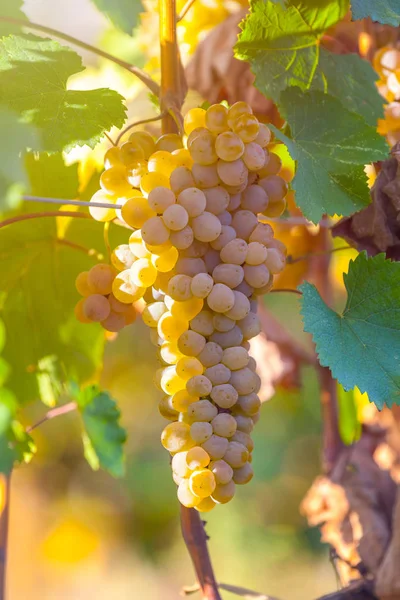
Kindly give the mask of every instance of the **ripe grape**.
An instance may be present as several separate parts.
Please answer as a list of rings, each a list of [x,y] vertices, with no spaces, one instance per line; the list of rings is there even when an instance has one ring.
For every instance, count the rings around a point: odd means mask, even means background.
[[[114,279],[116,274],[114,268],[107,264],[102,263],[96,265],[89,270],[87,277],[87,284],[90,289],[95,293],[104,295],[108,294],[112,291],[112,287]]]
[[[243,154],[245,150],[244,144],[241,138],[236,134],[232,132],[226,131],[217,136],[215,143],[215,148],[217,156],[221,159],[225,161],[234,161],[240,158]]]
[[[233,416],[227,413],[219,413],[211,422],[214,433],[220,436],[227,438],[231,438],[235,433],[237,428],[237,424]]]
[[[205,119],[205,125],[211,132],[215,134],[225,132],[228,128],[228,111],[226,107],[220,104],[216,104],[209,107],[206,112]]]
[[[226,210],[228,206],[230,201],[230,197],[227,191],[221,186],[217,186],[212,188],[206,189],[204,192],[206,200],[206,206],[205,210],[215,215],[219,216]]]
[[[208,454],[201,446],[195,446],[189,450],[186,455],[186,462],[190,470],[200,469],[207,467],[210,462],[210,458]]]
[[[191,225],[193,230],[194,236],[197,240],[204,242],[211,242],[217,239],[221,232],[222,226],[218,218],[213,214],[206,211],[193,219]]]
[[[202,444],[202,447],[208,454],[213,461],[221,459],[224,455],[229,445],[228,439],[217,435],[213,433],[208,440]]]
[[[216,485],[214,474],[208,469],[203,469],[196,470],[192,473],[189,479],[189,487],[192,493],[196,496],[201,498],[205,498],[211,495],[215,489]]]
[[[219,313],[223,313],[231,309],[234,305],[235,297],[233,292],[227,285],[220,283],[216,283],[207,298],[207,303],[210,308],[214,311]]]
[[[84,299],[82,306],[82,311],[84,316],[91,321],[100,322],[105,320],[109,315],[111,310],[110,305],[107,299],[103,295],[99,294],[92,294]]]
[[[97,221],[102,222],[107,222],[112,220],[116,218],[116,212],[114,208],[103,208],[95,206],[89,206],[89,212],[92,217]],[[116,203],[116,196],[111,195],[107,195],[103,190],[98,190],[92,197],[90,201],[94,203],[108,204],[112,204]]]
[[[213,432],[212,425],[208,422],[201,421],[192,423],[190,430],[190,434],[192,439],[198,444],[202,444],[206,441],[212,436]]]
[[[235,493],[235,484],[232,480],[225,484],[221,484],[217,485],[212,495],[212,499],[219,504],[223,504],[229,502],[233,497]]]
[[[189,217],[193,218],[198,216],[202,214],[206,207],[206,197],[204,193],[199,189],[195,187],[188,187],[179,194],[177,201],[186,211]]]

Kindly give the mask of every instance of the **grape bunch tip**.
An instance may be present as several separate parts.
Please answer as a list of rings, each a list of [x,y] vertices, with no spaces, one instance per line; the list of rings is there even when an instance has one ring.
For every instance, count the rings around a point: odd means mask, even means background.
[[[111,264],[99,264],[77,276],[76,287],[82,298],[76,306],[76,316],[82,323],[99,322],[107,331],[116,332],[136,320],[135,302],[144,299],[142,319],[150,329],[151,340],[158,349],[161,366],[156,373],[155,382],[163,394],[158,410],[169,422],[162,432],[161,443],[172,455],[171,467],[179,502],[205,513],[233,498],[236,486],[248,483],[253,477],[251,432],[259,417],[260,403],[259,395],[260,383],[255,361],[249,354],[249,340],[261,331],[257,310],[258,300],[271,289],[274,275],[281,272],[285,264],[285,247],[278,241],[266,219],[279,216],[284,210],[288,184],[278,175],[282,164],[279,157],[268,149],[272,135],[267,126],[259,122],[246,102],[238,102],[229,108],[219,104],[190,110],[184,118],[185,135],[183,140],[176,134],[165,134],[156,141],[145,131],[131,133],[129,140],[106,151],[99,189],[91,199],[97,203],[118,204],[119,209],[90,207],[91,216],[102,223],[118,218],[133,229],[127,244],[116,246],[111,255]]]

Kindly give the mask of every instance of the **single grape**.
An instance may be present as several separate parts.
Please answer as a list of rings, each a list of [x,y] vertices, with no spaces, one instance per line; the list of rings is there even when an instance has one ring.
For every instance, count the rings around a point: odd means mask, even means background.
[[[252,479],[254,475],[254,471],[251,465],[247,461],[241,468],[234,469],[233,476],[233,481],[237,484],[241,485],[246,484]]]
[[[148,196],[148,204],[151,210],[158,214],[162,214],[169,206],[174,205],[176,201],[174,192],[170,189],[166,187],[159,186],[152,189]]]
[[[213,271],[212,276],[215,283],[220,283],[225,285],[232,289],[237,287],[243,280],[244,276],[244,271],[242,267],[237,264],[222,263],[217,265]]]
[[[170,178],[170,185],[172,190],[174,194],[178,195],[184,190],[188,188],[195,187],[195,181],[191,171],[188,167],[183,166],[179,166],[171,173]]]
[[[103,208],[95,206],[89,206],[89,212],[93,219],[100,222],[106,222],[111,221],[116,218],[116,213],[115,209],[111,208]],[[116,204],[116,196],[111,195],[107,194],[104,190],[98,190],[92,197],[90,201],[94,203],[109,204]]]
[[[137,260],[132,266],[130,270],[130,277],[133,284],[146,288],[151,286],[155,283],[157,275],[157,270],[148,258],[143,258]]]
[[[237,424],[233,416],[227,413],[219,413],[211,422],[214,433],[220,436],[227,438],[231,438],[235,433],[237,428]]]
[[[212,385],[209,379],[203,375],[195,375],[188,380],[186,384],[186,388],[190,394],[195,396],[204,397],[209,395],[212,389]],[[205,420],[203,419],[197,418],[196,420]]]
[[[225,484],[229,483],[232,479],[233,475],[233,469],[228,463],[221,459],[210,462],[209,467],[210,471],[212,471],[214,475],[217,484]]]
[[[214,434],[202,444],[202,448],[207,452],[210,457],[212,461],[218,460],[222,458],[228,448],[229,444],[228,440],[225,438]]]
[[[181,137],[178,134],[172,133],[162,135],[157,141],[156,144],[156,150],[165,151],[172,153],[172,151],[177,150],[183,148],[183,145]]]
[[[123,196],[129,194],[130,191],[132,191],[132,187],[127,180],[127,171],[125,166],[121,164],[110,168],[103,172],[100,177],[100,185],[103,190],[108,194],[113,195]]]
[[[227,286],[220,283],[216,283],[207,298],[207,302],[210,308],[216,312],[220,313],[224,313],[232,308],[234,304],[235,298],[233,291]]]
[[[114,249],[111,254],[111,262],[115,268],[121,271],[130,268],[135,260],[135,256],[132,252],[128,244],[121,244]]]
[[[107,299],[102,295],[98,294],[94,294],[85,298],[82,305],[82,311],[84,316],[91,321],[99,322],[103,321],[109,316],[111,308],[109,303]]]
[[[205,370],[204,374],[211,382],[213,386],[224,384],[229,382],[231,375],[231,371],[224,365],[219,363],[210,367]]]
[[[191,319],[190,324],[191,329],[196,332],[204,336],[208,336],[212,334],[214,330],[213,321],[213,316],[211,312],[206,310],[202,310],[204,311],[199,312],[195,317]]]
[[[205,125],[212,133],[216,134],[221,133],[228,130],[228,111],[226,107],[220,104],[214,104],[209,107],[206,112],[205,119]]]
[[[113,281],[112,290],[113,295],[121,302],[124,303],[131,304],[136,301],[143,297],[146,288],[141,286],[136,285],[131,281],[130,274],[130,269],[126,269],[118,274]]]
[[[129,137],[129,141],[138,143],[143,150],[145,159],[148,160],[151,155],[153,154],[156,149],[156,145],[154,140],[152,136],[148,132],[144,131],[136,131],[131,133]]]
[[[227,409],[232,407],[236,402],[238,398],[238,392],[230,383],[218,385],[213,387],[210,395],[212,399],[220,408]]]
[[[185,115],[184,120],[184,127],[186,135],[188,135],[195,129],[199,127],[205,127],[206,119],[206,110],[199,108],[193,108]]]
[[[179,413],[183,413],[187,412],[189,406],[193,403],[199,400],[199,398],[192,396],[188,393],[186,389],[181,389],[172,396],[170,402],[173,409]],[[197,442],[197,440],[191,435],[192,439]]]
[[[197,187],[202,189],[206,189],[218,186],[219,182],[219,178],[216,164],[206,165],[202,165],[195,163],[192,168],[192,173],[195,183]]]
[[[220,222],[216,216],[209,212],[205,211],[199,216],[194,218],[191,223],[194,235],[197,240],[204,242],[211,242],[217,239],[221,232],[222,226]]]
[[[249,453],[246,447],[238,442],[229,442],[228,448],[223,457],[226,462],[233,468],[239,468],[243,466],[247,461],[249,457]]]
[[[241,205],[242,208],[250,211],[255,214],[261,213],[267,208],[268,204],[268,197],[266,191],[260,186],[256,184],[247,187],[242,194]]]
[[[201,363],[205,366],[207,366],[202,357],[200,356],[206,345],[206,341],[205,337],[194,331],[188,330],[181,334],[178,340],[178,347],[181,353],[186,356],[198,356]]]
[[[75,285],[76,289],[80,295],[86,297],[96,292],[96,290],[92,288],[88,280],[89,271],[85,271],[78,274],[75,281]]]
[[[180,193],[177,199],[178,204],[182,206],[186,211],[190,218],[196,217],[202,214],[206,207],[206,197],[204,193],[199,189],[195,187],[189,187]]]
[[[150,207],[147,200],[143,197],[136,196],[128,199],[121,209],[121,214],[124,221],[131,227],[138,229],[142,227],[149,218],[156,216],[156,214]]]
[[[222,182],[228,186],[240,186],[247,185],[248,174],[248,170],[243,160],[239,158],[239,159],[229,162],[219,159],[217,163],[217,169],[218,175]]]
[[[157,328],[159,336],[168,341],[174,341],[178,339],[188,328],[188,321],[178,316],[174,316],[169,312],[165,312],[161,317],[158,322]]]
[[[198,469],[192,473],[189,479],[189,488],[194,495],[202,498],[206,498],[212,494],[215,489],[216,485],[215,478],[212,472],[208,469]]]
[[[198,134],[188,146],[191,156],[195,163],[206,166],[211,165],[216,162],[218,158],[215,149],[214,137],[210,131],[204,130]]]
[[[214,282],[213,278],[209,274],[205,273],[197,273],[191,281],[191,291],[194,296],[203,299],[207,297],[213,288]]]
[[[204,192],[206,200],[206,206],[205,210],[215,215],[219,216],[226,210],[228,206],[230,201],[230,197],[227,191],[221,186],[217,186],[212,188],[206,189]]]
[[[190,449],[187,453],[186,457],[186,461],[188,466],[191,471],[207,467],[210,462],[210,458],[208,454],[202,447],[198,446],[194,446],[194,447]]]
[[[221,362],[225,365],[232,371],[240,369],[246,367],[249,361],[249,356],[248,351],[244,348],[240,346],[235,346],[224,349],[222,357]]]
[[[112,291],[112,287],[114,279],[115,279],[116,273],[113,267],[109,265],[104,263],[100,263],[91,268],[88,273],[87,278],[87,283],[89,288],[95,293],[104,295],[108,294]]]
[[[204,344],[198,355],[197,355],[202,364],[207,368],[217,364],[221,361],[223,351],[221,347],[217,343],[213,342],[205,342],[205,338],[203,336]]]
[[[245,262],[247,254],[248,248],[247,242],[239,238],[235,238],[226,244],[221,250],[220,255],[221,260],[225,263],[232,264],[241,265]]]
[[[189,405],[187,411],[189,417],[191,418],[192,422],[210,422],[218,413],[218,409],[208,400],[199,400]],[[211,390],[211,383],[208,388]]]
[[[230,131],[226,131],[218,135],[215,142],[215,150],[218,157],[223,160],[229,162],[234,161],[238,159],[243,155],[245,148],[244,144],[241,138],[236,134]]]
[[[198,444],[202,444],[206,441],[212,436],[213,432],[213,428],[209,422],[199,421],[201,422],[195,422],[191,424],[190,430],[190,434],[192,439]]]
[[[189,486],[189,479],[184,479],[178,484],[177,495],[178,499],[182,505],[188,508],[192,508],[197,506],[202,502],[201,498],[193,494]]]
[[[235,484],[232,480],[225,484],[221,484],[217,485],[212,495],[212,499],[218,504],[224,504],[230,501],[234,497],[235,491]]]

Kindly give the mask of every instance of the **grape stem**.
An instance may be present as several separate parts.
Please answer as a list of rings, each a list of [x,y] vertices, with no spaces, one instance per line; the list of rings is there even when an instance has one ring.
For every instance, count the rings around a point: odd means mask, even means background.
[[[67,414],[76,410],[77,408],[77,402],[70,402],[62,406],[54,408],[50,410],[38,421],[26,429],[26,433],[30,433],[44,423],[57,417]]]
[[[2,489],[1,492],[3,499],[2,505],[0,505],[0,600],[6,600],[6,572],[7,558],[8,536],[9,515],[10,499],[10,493],[11,473],[8,475],[0,474],[0,485]]]
[[[194,508],[187,508],[181,505],[181,524],[183,537],[195,569],[202,596],[202,600],[222,600],[218,590],[218,585],[216,581],[207,545],[207,536],[204,529],[204,526],[199,513]]]
[[[180,58],[176,27],[177,22],[176,7],[176,0],[159,0],[160,30],[159,28],[160,51],[161,73],[161,91],[160,102],[162,110],[166,113],[162,120],[162,133],[179,133],[182,128],[182,118],[180,111],[183,100],[184,78],[184,74]]]
[[[274,288],[270,290],[270,293],[282,293],[286,292],[287,293],[291,293],[296,294],[301,296],[302,294],[302,292],[300,290],[287,288]]]
[[[21,19],[3,16],[0,16],[0,22],[5,22],[21,26],[29,29],[36,30],[61,39],[107,59],[128,71],[142,81],[150,90],[154,94],[158,97],[160,93],[160,87],[148,74],[141,69],[127,62],[96,47],[86,43],[60,31],[46,26]]]
[[[67,211],[50,211],[48,212],[44,212],[28,213],[16,216],[5,220],[0,223],[0,229],[4,227],[15,223],[38,218],[53,217],[63,217],[84,218],[91,219],[90,215],[86,213]]]
[[[116,140],[114,145],[117,147],[122,137],[131,129],[139,125],[157,121],[162,119],[169,113],[165,112],[162,112],[161,114],[151,118],[141,120],[133,123],[129,125],[120,132]]]
[[[180,22],[186,15],[195,2],[197,0],[187,0],[187,1],[182,9],[180,13],[177,17],[177,22]]]
[[[301,261],[311,259],[317,256],[322,256],[327,254],[331,254],[336,252],[350,249],[354,249],[348,245],[347,246],[343,246],[335,248],[332,248],[326,251],[316,252],[312,252],[298,257],[294,257],[290,255],[287,256],[286,261],[287,265],[295,264]]]

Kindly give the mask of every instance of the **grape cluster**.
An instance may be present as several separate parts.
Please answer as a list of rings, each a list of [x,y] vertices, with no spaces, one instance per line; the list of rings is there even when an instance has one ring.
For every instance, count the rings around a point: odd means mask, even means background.
[[[128,244],[116,247],[112,255],[112,267],[108,267],[109,284],[103,295],[110,305],[110,315],[115,313],[114,303],[130,307],[140,298],[144,298],[143,321],[150,328],[152,341],[158,348],[161,366],[156,375],[156,384],[164,394],[159,406],[160,414],[170,421],[161,434],[162,445],[171,453],[173,478],[178,487],[178,498],[183,505],[206,511],[233,498],[236,484],[246,484],[254,476],[251,464],[253,444],[250,434],[259,417],[260,401],[258,394],[260,383],[255,361],[249,354],[249,340],[261,331],[257,308],[258,298],[272,289],[273,275],[282,271],[285,263],[285,247],[275,238],[266,218],[280,215],[285,208],[286,182],[278,175],[281,165],[279,157],[267,150],[271,137],[270,130],[258,121],[246,103],[238,102],[228,109],[221,105],[191,109],[185,117],[186,149],[176,134],[163,135],[157,142],[143,132],[134,133],[121,147],[109,149],[105,158],[105,170],[101,177],[101,190],[94,195],[95,201],[118,202],[122,209],[90,209],[95,219],[108,220],[117,216],[133,229]],[[85,292],[94,269],[77,278],[78,291]],[[85,318],[94,320],[88,306],[90,295],[83,301],[82,312]],[[108,329],[107,318],[103,322],[96,313],[97,319]]]

